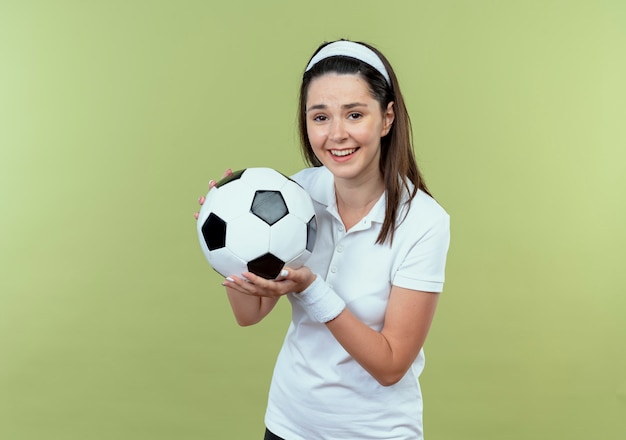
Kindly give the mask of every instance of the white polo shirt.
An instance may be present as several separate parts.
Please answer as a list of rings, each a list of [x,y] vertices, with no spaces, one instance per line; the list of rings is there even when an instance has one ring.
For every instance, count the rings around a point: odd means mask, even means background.
[[[292,320],[276,363],[271,385],[265,422],[270,431],[287,440],[345,439],[350,440],[381,439],[422,440],[422,401],[418,378],[424,368],[424,355],[422,350],[405,376],[398,383],[384,388],[346,352],[324,325],[311,320],[303,308],[288,295],[292,308]],[[309,192],[313,199],[318,221],[317,239],[313,255],[307,263],[313,272],[321,276],[346,303],[351,312],[367,325],[379,332],[382,328],[391,285],[429,292],[442,292],[445,264],[449,241],[449,216],[431,197],[420,190],[414,199],[407,216],[397,228],[392,246],[375,244],[384,219],[385,194],[362,220],[347,232],[344,228],[337,210],[332,173],[323,167],[305,169],[292,177]],[[403,219],[404,210],[398,218]]]

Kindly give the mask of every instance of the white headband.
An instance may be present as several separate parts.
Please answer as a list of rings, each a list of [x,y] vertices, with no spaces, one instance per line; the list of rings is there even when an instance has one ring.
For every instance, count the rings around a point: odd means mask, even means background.
[[[331,43],[325,46],[318,52],[314,56],[306,67],[305,72],[309,71],[315,64],[324,59],[334,56],[344,56],[354,58],[371,66],[383,75],[389,85],[392,83],[383,63],[376,53],[364,45],[350,41],[342,41],[344,40]]]

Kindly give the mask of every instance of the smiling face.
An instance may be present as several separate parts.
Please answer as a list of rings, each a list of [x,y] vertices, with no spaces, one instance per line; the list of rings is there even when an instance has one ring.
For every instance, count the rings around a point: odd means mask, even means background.
[[[381,151],[381,138],[389,132],[394,119],[393,101],[385,109],[381,109],[381,105],[372,95],[365,80],[359,74],[342,74],[328,73],[313,79],[309,85],[306,100],[306,127],[310,144],[317,158],[334,174],[336,179],[344,179],[358,184],[373,179],[382,180],[379,164]]]

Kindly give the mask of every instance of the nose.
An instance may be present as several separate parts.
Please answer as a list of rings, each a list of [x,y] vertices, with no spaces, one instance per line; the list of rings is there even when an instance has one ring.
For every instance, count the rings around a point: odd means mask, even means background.
[[[346,140],[348,136],[344,121],[340,118],[335,118],[331,124],[329,136],[330,140],[336,143],[340,143]]]

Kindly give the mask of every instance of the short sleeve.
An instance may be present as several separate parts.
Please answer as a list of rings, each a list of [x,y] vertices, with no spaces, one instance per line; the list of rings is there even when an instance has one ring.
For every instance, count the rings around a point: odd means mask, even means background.
[[[411,247],[398,267],[392,281],[393,285],[404,288],[429,292],[442,292],[445,278],[445,268],[450,239],[450,216],[444,212],[431,222],[428,227],[418,233],[419,238]]]

